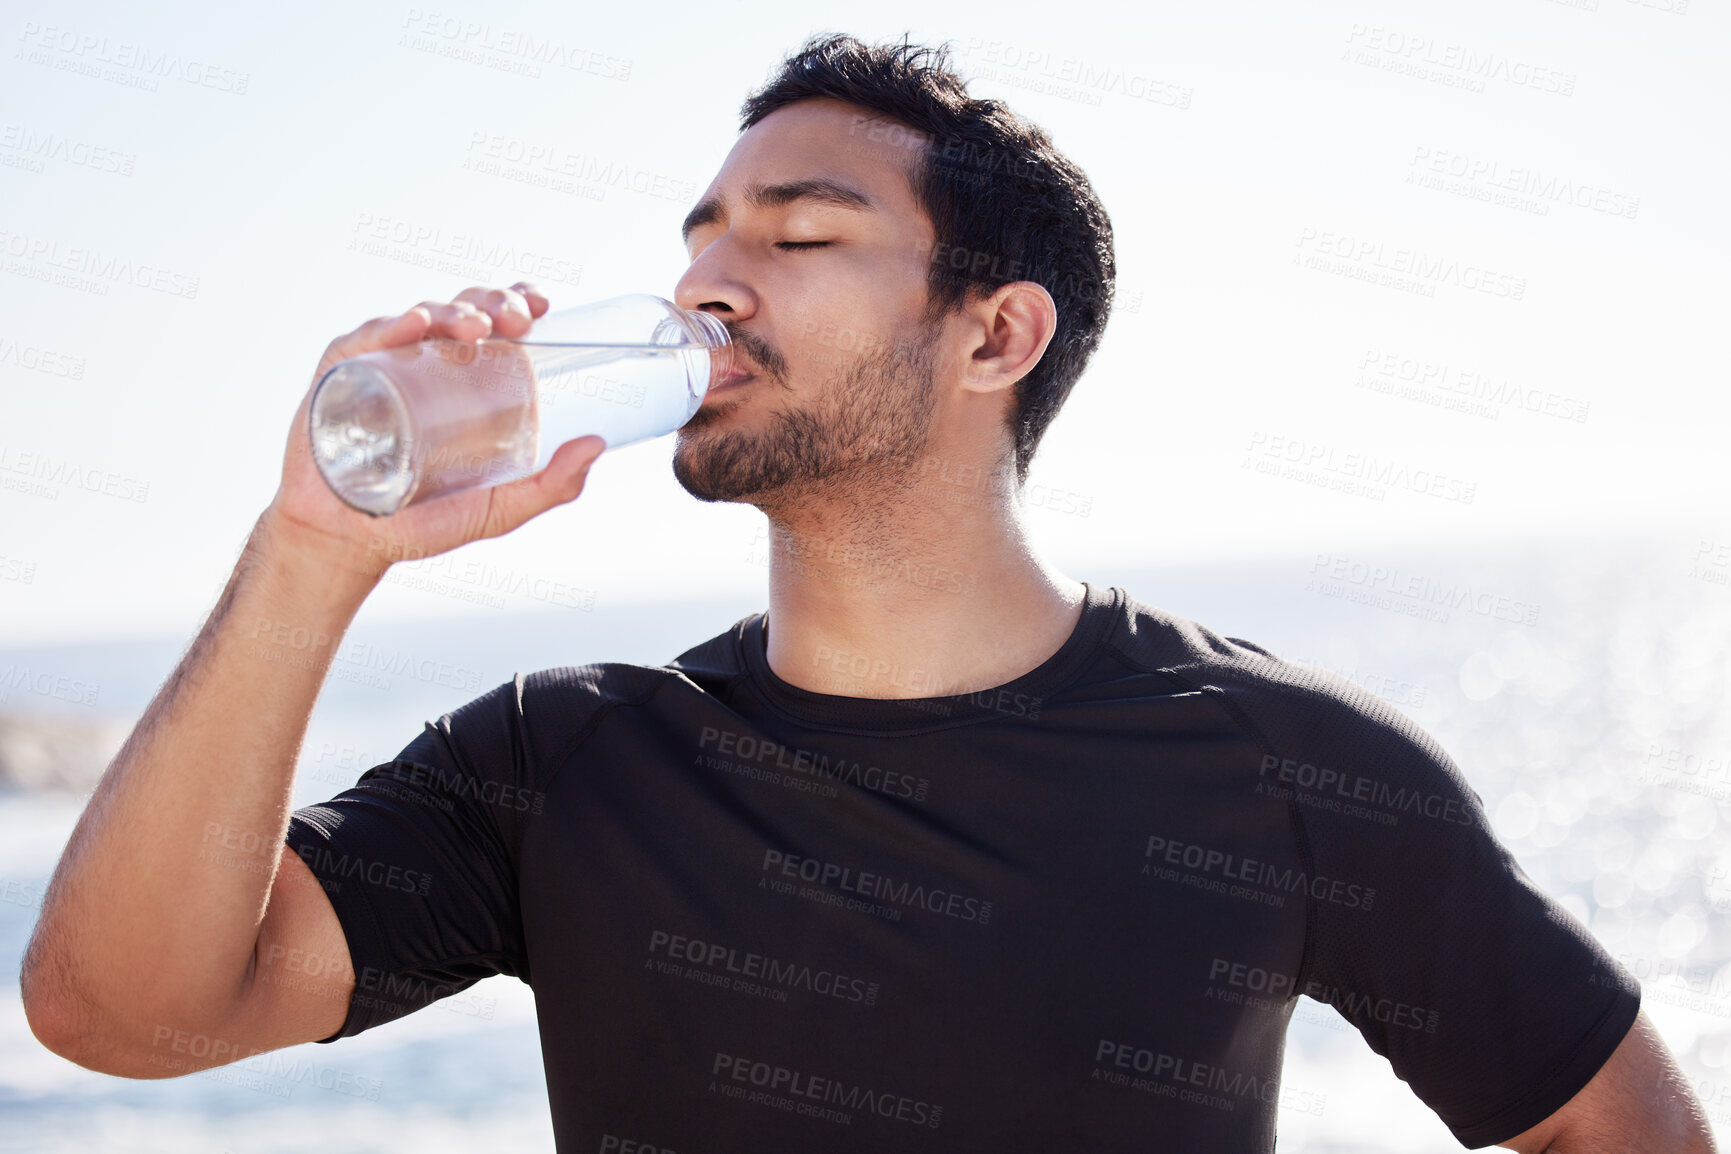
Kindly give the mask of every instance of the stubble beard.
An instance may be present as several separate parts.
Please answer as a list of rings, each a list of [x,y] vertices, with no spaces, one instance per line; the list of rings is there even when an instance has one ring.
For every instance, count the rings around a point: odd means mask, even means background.
[[[846,372],[830,377],[809,407],[777,411],[765,432],[706,430],[726,413],[720,406],[712,417],[702,413],[680,430],[673,460],[674,476],[689,493],[703,501],[745,501],[771,514],[813,497],[831,497],[906,481],[928,439],[936,405],[934,347],[936,332],[927,326],[914,341],[897,342],[854,362]]]

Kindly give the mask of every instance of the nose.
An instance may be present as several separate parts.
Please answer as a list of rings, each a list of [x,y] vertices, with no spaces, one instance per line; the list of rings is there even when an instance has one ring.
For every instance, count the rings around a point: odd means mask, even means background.
[[[674,302],[683,309],[708,311],[725,322],[746,320],[757,312],[758,298],[745,276],[743,266],[728,235],[724,234],[705,246],[693,260],[675,287]]]

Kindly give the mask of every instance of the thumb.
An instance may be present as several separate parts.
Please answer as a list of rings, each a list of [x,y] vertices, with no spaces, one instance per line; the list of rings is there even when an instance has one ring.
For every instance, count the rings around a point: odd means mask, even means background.
[[[589,469],[606,447],[603,439],[595,434],[562,443],[542,470],[525,478],[496,487],[490,520],[496,523],[486,535],[493,536],[507,532],[550,508],[574,500],[583,490]]]

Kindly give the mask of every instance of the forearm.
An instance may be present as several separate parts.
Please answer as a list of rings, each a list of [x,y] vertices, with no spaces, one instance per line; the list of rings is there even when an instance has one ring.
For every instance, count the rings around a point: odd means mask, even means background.
[[[51,883],[22,974],[27,1005],[50,1007],[53,1033],[108,1048],[140,1044],[162,1025],[190,1029],[221,1020],[242,994],[287,825],[293,772],[310,715],[337,644],[378,577],[328,563],[267,515],[255,528],[218,603],[106,772],[76,826]]]

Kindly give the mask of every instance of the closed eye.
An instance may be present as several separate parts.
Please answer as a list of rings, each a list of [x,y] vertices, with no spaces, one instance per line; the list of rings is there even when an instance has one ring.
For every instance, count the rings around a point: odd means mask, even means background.
[[[776,247],[788,251],[803,251],[825,246],[831,243],[826,241],[818,242],[796,242],[784,241],[776,243]]]

